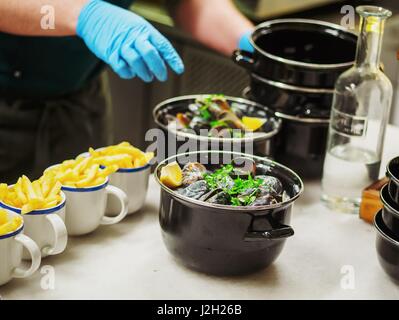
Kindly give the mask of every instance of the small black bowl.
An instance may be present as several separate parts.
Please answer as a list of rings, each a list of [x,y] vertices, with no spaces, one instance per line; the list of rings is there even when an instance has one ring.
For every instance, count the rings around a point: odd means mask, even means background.
[[[389,193],[394,202],[399,206],[399,157],[392,160],[391,160],[387,167],[387,176],[388,176],[390,180],[389,185]]]
[[[382,188],[380,195],[380,197],[384,206],[383,212],[382,214],[385,225],[389,228],[391,232],[397,236],[399,236],[399,207],[391,198],[389,192],[388,185],[387,185]]]
[[[384,223],[382,210],[376,215],[375,219],[374,224],[377,231],[376,240],[376,248],[380,264],[386,273],[397,283],[399,283],[399,239],[392,234],[392,233]]]

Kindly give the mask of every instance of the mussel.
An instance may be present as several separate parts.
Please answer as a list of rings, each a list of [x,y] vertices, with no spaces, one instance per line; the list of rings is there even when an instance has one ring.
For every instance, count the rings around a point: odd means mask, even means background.
[[[283,191],[284,191],[283,186],[281,182],[278,178],[271,176],[256,176],[255,179],[263,181],[261,186],[260,188],[261,190],[264,194],[269,193],[273,195],[282,195]]]
[[[183,185],[187,186],[192,184],[197,181],[202,180],[204,175],[207,171],[206,167],[200,163],[196,162],[192,162],[185,165],[182,171],[183,173]]]
[[[256,164],[254,160],[250,158],[242,157],[237,157],[230,163],[234,166],[233,173],[233,177],[247,179],[249,175],[250,176],[255,176],[256,170]]]
[[[274,205],[280,203],[278,202],[280,201],[270,194],[266,194],[257,198],[256,199],[251,205],[256,207],[259,206]]]
[[[198,200],[202,197],[209,191],[207,183],[203,180],[199,180],[191,184],[187,187],[183,189],[180,189],[179,194],[193,199]]]
[[[229,203],[229,195],[221,189],[214,189],[203,195],[199,200],[202,201],[207,202],[212,204],[216,204],[225,205]]]
[[[270,166],[262,164],[257,164],[256,167],[256,175],[261,176],[267,176],[269,172],[273,171],[272,170],[272,168]]]
[[[193,130],[199,135],[201,134],[201,130],[204,129],[208,130],[210,129],[210,125],[205,120],[198,116],[194,116],[189,125],[189,128]]]

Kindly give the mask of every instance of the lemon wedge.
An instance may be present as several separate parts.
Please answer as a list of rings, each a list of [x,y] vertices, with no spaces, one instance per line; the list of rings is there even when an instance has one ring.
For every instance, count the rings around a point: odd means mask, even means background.
[[[181,186],[183,182],[183,173],[178,163],[174,162],[167,165],[161,169],[160,181],[166,186],[170,188],[177,188]]]
[[[247,130],[252,131],[256,131],[262,127],[266,122],[267,120],[263,118],[251,117],[244,116],[242,119],[242,122]]]

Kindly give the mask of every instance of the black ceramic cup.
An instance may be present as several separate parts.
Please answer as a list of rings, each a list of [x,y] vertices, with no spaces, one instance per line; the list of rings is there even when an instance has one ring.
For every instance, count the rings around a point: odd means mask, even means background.
[[[388,185],[385,185],[381,191],[380,196],[382,202],[384,206],[382,214],[383,220],[385,224],[393,234],[399,236],[399,205],[396,204],[390,197]]]
[[[204,273],[218,275],[236,275],[250,273],[265,268],[275,261],[282,251],[286,240],[294,234],[294,230],[289,226],[293,204],[303,192],[303,184],[299,176],[289,169],[269,159],[240,153],[216,151],[203,151],[176,155],[160,163],[155,172],[155,178],[161,187],[161,201],[159,217],[164,242],[169,252],[181,263],[190,268]],[[167,164],[176,161],[182,166],[188,162],[195,161],[200,162],[212,170],[212,162],[218,167],[222,164],[230,163],[231,159],[244,156],[248,157],[268,168],[268,175],[274,176],[280,180],[290,199],[275,205],[256,207],[238,207],[214,204],[188,198],[164,186],[159,179],[162,168]]]
[[[397,283],[399,282],[399,239],[395,237],[384,223],[383,218],[383,214],[381,210],[376,216],[374,224],[377,232],[376,237],[376,247],[378,258],[380,264],[384,270],[390,277],[393,280]]]
[[[390,180],[389,183],[389,193],[393,201],[399,206],[399,157],[390,161],[390,162],[387,167],[387,175]]]

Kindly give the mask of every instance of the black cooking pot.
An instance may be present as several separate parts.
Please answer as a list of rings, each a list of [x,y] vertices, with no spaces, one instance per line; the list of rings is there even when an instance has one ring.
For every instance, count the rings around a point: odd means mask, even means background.
[[[294,170],[302,177],[312,179],[321,177],[323,172],[323,168],[326,150],[329,125],[329,120],[325,119],[309,119],[291,116],[280,113],[275,114],[283,119],[281,132],[276,142],[276,153],[275,160],[289,167]]]
[[[304,116],[295,116],[276,111],[275,115],[282,120],[281,129],[275,141],[275,160],[287,166],[299,174],[301,177],[310,179],[319,178],[322,176],[324,162],[327,145],[327,141],[330,118],[316,118]],[[243,94],[247,99],[253,99],[251,91],[248,87]]]
[[[399,240],[387,227],[384,223],[382,215],[382,210],[376,215],[374,224],[377,232],[376,239],[376,248],[378,257],[380,264],[386,273],[397,283],[399,283]]]
[[[268,79],[288,84],[306,87],[323,88],[333,88],[338,77],[352,66],[354,62],[356,51],[357,36],[353,33],[338,25],[315,20],[301,19],[281,19],[264,22],[257,27],[251,37],[251,43],[255,50],[253,54],[245,51],[234,51],[233,60],[251,72]]]
[[[177,113],[187,111],[190,104],[194,103],[196,100],[204,95],[189,95],[170,99],[163,102],[156,106],[153,112],[153,117],[155,122],[162,131],[164,135],[167,139],[164,144],[166,152],[164,157],[158,156],[158,161],[181,152],[205,150],[222,150],[244,152],[262,156],[272,157],[274,153],[276,135],[280,130],[281,124],[281,120],[276,117],[273,111],[265,107],[254,102],[239,98],[229,97],[225,98],[231,104],[237,104],[240,108],[241,113],[246,116],[267,118],[268,120],[263,127],[264,132],[252,135],[242,138],[219,138],[203,136],[172,130],[168,126],[167,116],[171,115],[175,116]],[[176,144],[176,148],[168,148]]]
[[[250,77],[250,87],[251,95],[255,101],[264,105],[269,106],[276,111],[295,116],[317,118],[329,118],[331,109],[334,92],[334,89],[309,88],[290,85],[275,81],[266,79],[252,73]]]
[[[382,188],[380,195],[381,200],[384,206],[382,214],[383,220],[385,224],[394,235],[399,236],[399,205],[396,204],[390,197],[388,185],[387,185]]]
[[[394,202],[399,206],[399,157],[390,161],[387,168],[387,175],[390,179],[389,184],[389,193]]]
[[[218,275],[234,275],[250,273],[265,268],[277,259],[283,248],[286,239],[294,234],[293,229],[289,226],[293,204],[303,191],[303,184],[300,178],[291,170],[275,162],[264,158],[238,153],[215,151],[203,151],[178,155],[170,158],[159,164],[155,172],[155,177],[161,188],[160,222],[164,243],[171,254],[181,263],[188,267],[201,272]],[[237,207],[212,204],[188,198],[164,186],[159,179],[161,170],[166,164],[176,161],[182,166],[188,162],[193,161],[201,162],[210,169],[225,164],[230,163],[232,159],[240,156],[250,157],[258,163],[262,163],[270,168],[268,174],[280,179],[290,199],[277,205],[257,207]]]

